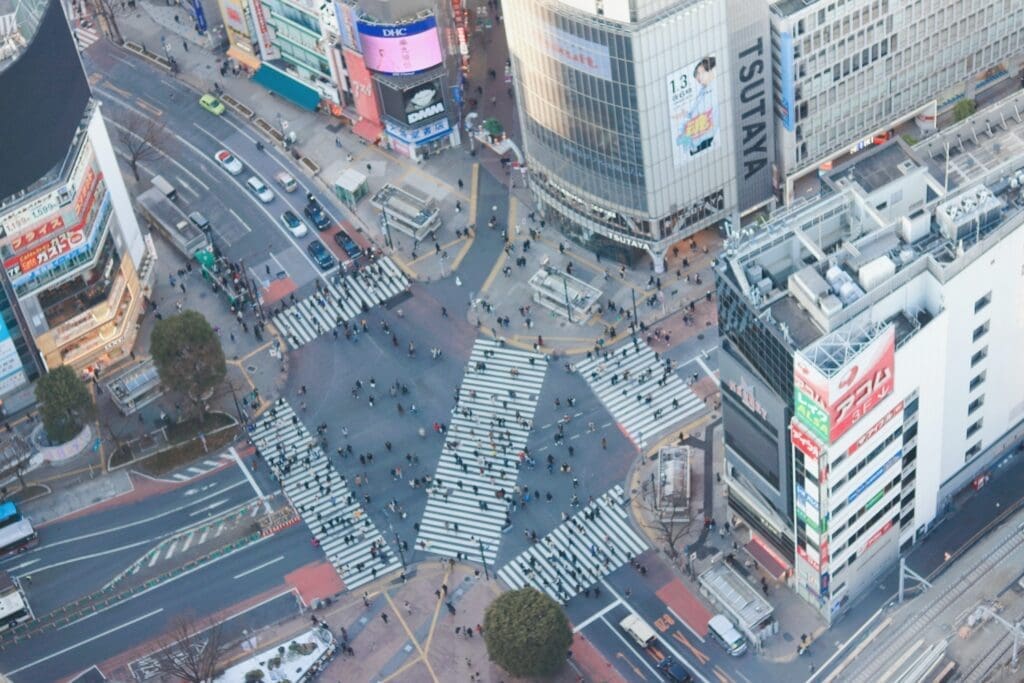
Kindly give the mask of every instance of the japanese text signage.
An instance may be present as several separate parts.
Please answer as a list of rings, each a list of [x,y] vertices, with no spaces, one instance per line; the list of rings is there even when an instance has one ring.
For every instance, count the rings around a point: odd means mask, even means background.
[[[794,446],[811,459],[816,460],[821,457],[822,449],[820,444],[802,428],[799,422],[793,421],[791,424],[791,440]]]

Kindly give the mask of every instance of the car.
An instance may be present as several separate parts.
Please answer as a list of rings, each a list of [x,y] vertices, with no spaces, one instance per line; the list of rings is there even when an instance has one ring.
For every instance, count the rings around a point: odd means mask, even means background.
[[[317,238],[308,245],[307,249],[309,254],[314,261],[322,270],[326,271],[331,269],[336,265],[336,261],[334,257],[324,245]]]
[[[671,656],[667,656],[658,663],[657,667],[661,673],[664,680],[674,683],[690,683],[694,680],[691,675],[682,664],[677,661]]]
[[[315,200],[308,203],[304,209],[304,214],[312,223],[317,230],[322,231],[330,227],[331,221],[321,205]]]
[[[358,244],[349,236],[347,232],[343,230],[339,230],[334,236],[335,241],[345,252],[350,259],[356,259],[362,254],[362,250]]]
[[[215,96],[207,92],[206,94],[202,95],[199,101],[200,105],[209,112],[215,115],[222,115],[225,110],[224,104]]]
[[[292,210],[286,210],[281,216],[281,221],[286,230],[294,236],[298,238],[303,237],[307,234],[308,230],[306,225]]]
[[[274,198],[274,194],[258,176],[251,176],[246,181],[246,185],[249,191],[263,203],[270,203]]]
[[[232,154],[226,150],[220,150],[214,154],[214,158],[223,169],[233,176],[237,176],[243,172],[244,168],[243,164]]]
[[[189,213],[188,217],[193,224],[205,232],[209,232],[211,229],[209,222],[203,214],[197,211]]]

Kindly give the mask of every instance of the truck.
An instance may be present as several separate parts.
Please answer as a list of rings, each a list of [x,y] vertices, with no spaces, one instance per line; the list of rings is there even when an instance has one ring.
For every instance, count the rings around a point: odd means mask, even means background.
[[[140,214],[153,229],[159,232],[180,252],[189,259],[193,258],[198,251],[212,248],[209,235],[193,222],[189,218],[179,207],[172,203],[160,189],[153,187],[138,195],[136,199]]]

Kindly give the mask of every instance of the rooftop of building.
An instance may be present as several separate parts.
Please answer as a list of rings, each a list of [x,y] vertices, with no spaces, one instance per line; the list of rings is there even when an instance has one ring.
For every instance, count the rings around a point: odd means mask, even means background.
[[[1021,115],[1005,116],[1007,110],[1024,112],[1024,96],[1014,96],[942,133],[937,133],[912,148],[899,139],[871,149],[825,175],[821,197],[799,201],[775,213],[764,225],[747,227],[727,240],[725,253],[716,265],[718,275],[740,291],[791,350],[800,350],[828,376],[890,325],[894,327],[897,347],[941,311],[941,298],[935,302],[920,297],[901,306],[877,304],[925,270],[944,283],[1024,222],[1024,128]],[[950,155],[951,176],[946,178],[945,150],[956,146],[960,153]]]
[[[781,16],[789,16],[809,8],[818,3],[820,0],[778,0],[777,2],[773,2],[771,6],[773,12]]]
[[[732,568],[724,564],[715,564],[699,576],[699,581],[717,600],[728,608],[740,621],[743,628],[750,629],[764,621],[772,615],[773,611],[771,604],[758,594],[757,590]]]

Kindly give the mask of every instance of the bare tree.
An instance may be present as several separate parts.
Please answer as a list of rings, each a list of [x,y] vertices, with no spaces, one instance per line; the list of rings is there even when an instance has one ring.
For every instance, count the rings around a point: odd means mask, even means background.
[[[158,158],[159,154],[158,148],[163,141],[166,135],[165,125],[161,120],[142,115],[133,111],[129,111],[117,120],[117,139],[126,155],[136,181],[140,180],[138,169],[139,162],[152,160]]]
[[[222,632],[219,624],[213,622],[201,623],[192,615],[182,613],[173,620],[170,632],[163,638],[158,641],[160,649],[155,656],[157,668],[161,674],[174,677],[189,683],[209,683],[218,673],[219,660],[223,652]]]
[[[684,515],[677,509],[660,509],[649,499],[645,497],[637,501],[643,512],[640,521],[641,525],[652,531],[654,536],[661,542],[665,544],[666,551],[672,559],[679,557],[683,550],[679,543],[687,536],[692,524],[692,518],[689,514]]]
[[[29,469],[34,451],[24,439],[16,435],[10,435],[0,443],[0,479],[5,481],[12,476],[17,477],[22,490],[28,489],[28,485],[23,477]]]

